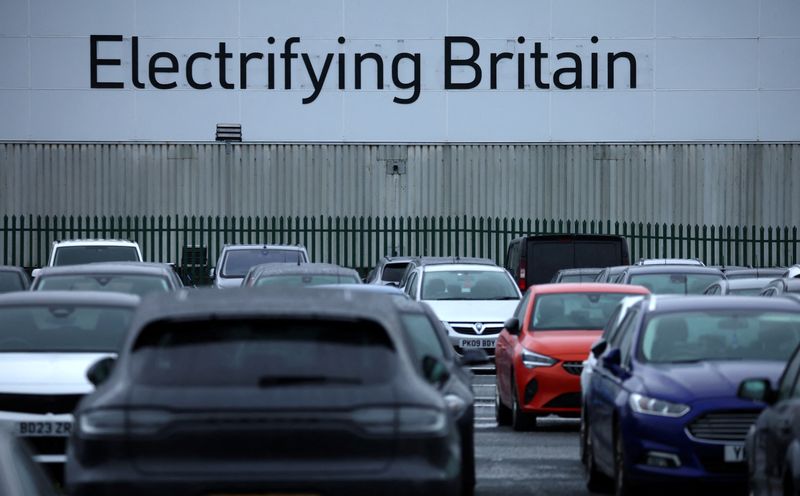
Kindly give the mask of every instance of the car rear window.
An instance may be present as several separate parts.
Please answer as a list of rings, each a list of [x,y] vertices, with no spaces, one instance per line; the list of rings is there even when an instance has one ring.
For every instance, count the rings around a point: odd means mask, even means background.
[[[52,304],[45,306],[0,307],[0,352],[116,352],[120,349],[126,331],[130,323],[133,309],[106,306],[100,307]]]
[[[384,268],[381,278],[382,282],[394,282],[399,283],[405,273],[409,263],[394,263],[392,264],[387,264]]]
[[[711,274],[677,273],[643,274],[638,275],[634,274],[630,277],[630,284],[639,285],[646,287],[654,294],[703,294],[705,289],[712,284],[722,279],[722,275]]]
[[[787,361],[800,343],[800,314],[792,313],[732,309],[712,311],[677,312],[651,317],[647,323],[639,345],[639,356],[645,361],[656,363],[685,363],[710,360],[758,360]]]
[[[390,339],[383,327],[373,322],[358,320],[273,320],[269,319],[217,320],[206,320],[156,323],[145,329],[135,346],[132,356],[134,378],[139,384],[160,387],[265,387],[299,386],[376,384],[387,382],[395,373],[396,355]]]
[[[141,261],[137,251],[134,247],[124,246],[113,246],[91,245],[89,246],[64,246],[56,248],[56,253],[53,265],[58,266],[78,265],[82,264],[102,262],[137,262]]]
[[[35,289],[44,291],[59,290],[102,291],[117,292],[142,296],[154,292],[169,292],[169,286],[167,281],[164,277],[153,275],[55,275],[51,276],[40,276]]]
[[[292,250],[268,248],[255,248],[253,249],[241,249],[231,250],[226,254],[223,264],[221,275],[224,277],[244,277],[251,268],[257,265],[268,263],[291,263],[306,262],[304,255],[300,250]]]
[[[361,282],[356,277],[347,275],[340,275],[332,274],[322,275],[300,274],[287,275],[266,275],[257,279],[254,285],[260,287],[273,287],[277,286],[290,287],[348,284],[356,284]]]
[[[608,322],[618,303],[624,298],[632,295],[628,293],[615,293],[584,292],[576,293],[545,294],[536,296],[531,324],[531,330],[540,331],[579,330],[602,330]]]
[[[25,287],[22,280],[18,274],[14,272],[0,272],[0,293],[17,291],[21,291],[25,289]]]

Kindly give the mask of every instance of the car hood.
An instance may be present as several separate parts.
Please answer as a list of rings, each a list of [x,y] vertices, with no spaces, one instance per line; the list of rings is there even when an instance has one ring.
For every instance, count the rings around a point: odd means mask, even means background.
[[[85,394],[93,391],[94,387],[85,376],[89,367],[102,358],[116,356],[111,353],[0,353],[0,392],[5,393],[66,394]]]
[[[564,360],[578,360],[582,361],[587,359],[592,345],[600,338],[602,331],[594,330],[570,330],[566,331],[539,331],[526,334],[522,344],[526,348],[537,353]]]
[[[509,318],[513,316],[514,311],[519,303],[519,300],[468,300],[448,301],[426,300],[425,302],[432,308],[440,320],[448,322],[504,322]]]
[[[223,278],[219,277],[221,278],[217,278],[216,283],[215,282],[217,288],[224,289],[237,288],[241,286],[244,279],[244,277],[238,278]]]
[[[715,398],[736,398],[741,381],[752,378],[767,378],[775,385],[784,370],[785,363],[774,361],[708,361],[687,364],[653,364],[643,365],[643,371],[640,375],[645,394],[677,402],[690,403],[696,400],[705,400]]]

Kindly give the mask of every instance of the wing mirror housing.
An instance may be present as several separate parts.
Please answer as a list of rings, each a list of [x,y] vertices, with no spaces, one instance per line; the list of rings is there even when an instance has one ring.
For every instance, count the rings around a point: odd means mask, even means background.
[[[608,342],[604,339],[601,339],[594,344],[591,349],[591,353],[595,358],[599,358],[606,350],[608,346]]]
[[[769,404],[774,404],[777,398],[777,394],[773,389],[769,380],[765,379],[748,379],[741,383],[738,390],[738,397],[742,399]]]
[[[216,271],[215,267],[211,267],[209,270],[209,277],[213,279],[214,278],[216,277]]]
[[[604,367],[616,376],[624,380],[629,377],[629,373],[622,366],[621,349],[615,348],[608,351],[602,356],[601,361]]]
[[[460,364],[463,366],[476,366],[485,365],[490,363],[490,359],[488,354],[485,350],[481,349],[466,349],[460,359]]]
[[[31,275],[33,279],[37,278],[40,274],[41,272],[41,268],[35,268],[37,269],[33,269]]]
[[[509,334],[517,336],[521,334],[521,329],[519,319],[515,318],[510,318],[505,321],[504,325],[505,329],[509,332]]]
[[[443,385],[450,377],[450,373],[442,362],[433,356],[425,356],[423,360],[423,372],[426,379],[431,383],[437,385]]]
[[[90,383],[97,387],[106,381],[111,374],[115,365],[116,359],[111,357],[106,357],[94,363],[87,371],[86,376]]]

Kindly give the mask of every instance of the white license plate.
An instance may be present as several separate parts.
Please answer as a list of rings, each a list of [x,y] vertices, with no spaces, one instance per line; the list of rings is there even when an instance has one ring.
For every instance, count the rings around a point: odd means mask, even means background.
[[[72,426],[71,422],[55,421],[48,421],[44,422],[17,422],[17,435],[24,437],[69,437]]]
[[[724,461],[727,463],[735,463],[744,462],[745,458],[744,449],[744,445],[726,445],[724,448]]]
[[[492,339],[461,339],[459,343],[459,347],[467,349],[476,348],[495,348],[495,341]]]

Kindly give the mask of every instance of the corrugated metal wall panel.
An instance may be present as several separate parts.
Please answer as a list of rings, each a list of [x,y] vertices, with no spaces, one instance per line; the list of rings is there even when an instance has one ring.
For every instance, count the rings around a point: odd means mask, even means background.
[[[800,144],[445,145],[131,144],[53,144],[1,143],[0,152],[0,214],[51,215],[334,215],[394,216],[441,215],[573,219],[730,225],[797,225],[800,221]],[[405,174],[387,174],[387,160],[405,161]]]

